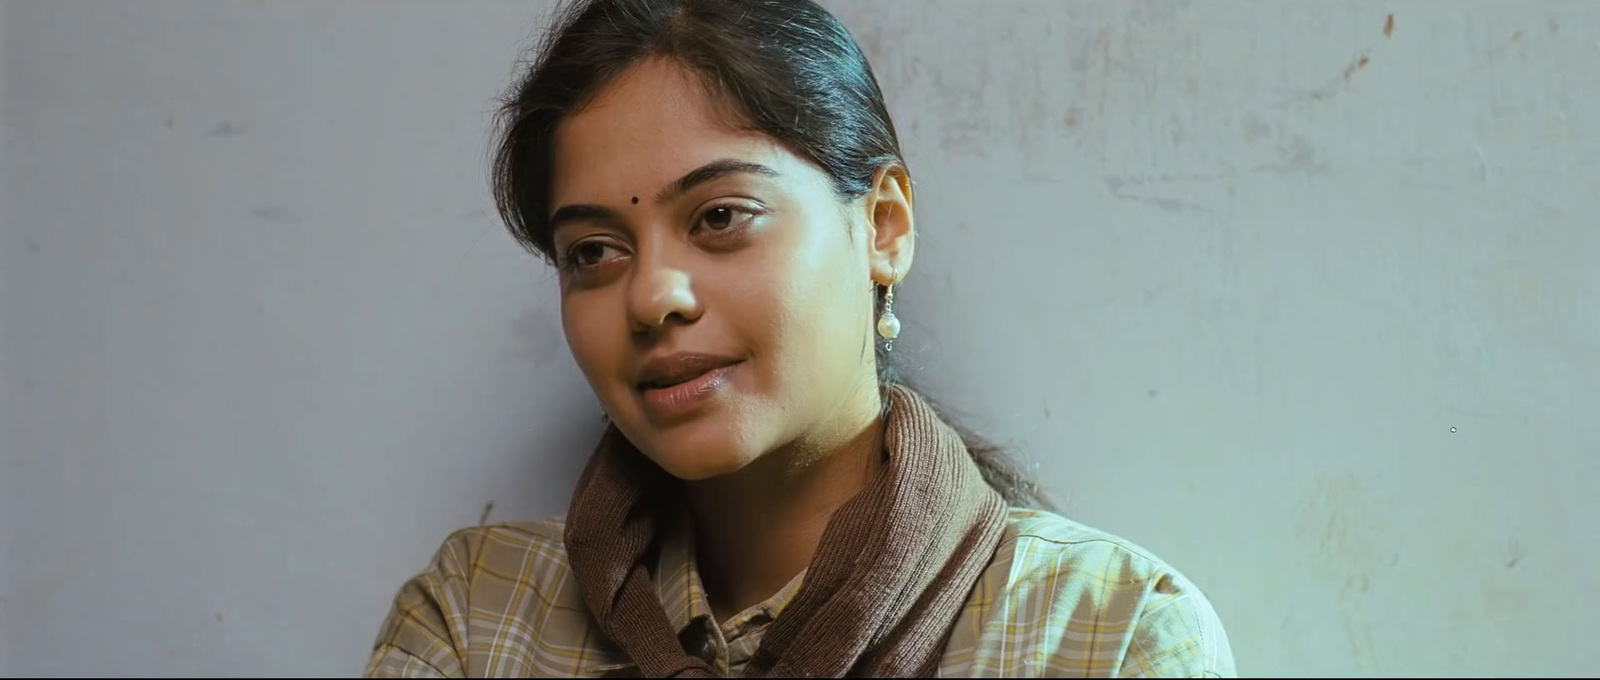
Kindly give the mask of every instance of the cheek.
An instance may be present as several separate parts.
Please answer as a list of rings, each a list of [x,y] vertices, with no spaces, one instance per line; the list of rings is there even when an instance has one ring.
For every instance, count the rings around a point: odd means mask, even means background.
[[[864,260],[852,249],[843,225],[826,222],[808,226],[806,236],[773,251],[782,253],[763,263],[764,274],[752,280],[752,294],[761,296],[755,302],[763,312],[767,341],[785,384],[837,379],[838,373],[860,363],[866,316],[870,314],[870,292]]]
[[[611,328],[604,314],[595,313],[599,302],[594,300],[574,300],[572,296],[563,295],[561,315],[564,335],[575,362],[595,391],[603,396],[606,386],[605,376],[615,374],[616,357],[614,347],[617,340],[611,336],[620,331]]]

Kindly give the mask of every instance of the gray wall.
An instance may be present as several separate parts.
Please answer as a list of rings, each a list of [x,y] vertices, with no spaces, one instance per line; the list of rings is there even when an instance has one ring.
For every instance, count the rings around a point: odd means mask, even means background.
[[[1137,541],[1184,569],[1215,600],[1245,674],[1591,674],[1600,672],[1597,607],[1600,362],[1600,81],[1600,6],[1578,2],[831,2],[876,61],[918,183],[919,261],[902,293],[903,341],[931,391],[1031,458],[1072,517]],[[514,246],[494,220],[483,173],[489,109],[548,3],[74,3],[13,0],[2,6],[4,190],[0,195],[0,475],[6,560],[0,567],[0,672],[15,674],[355,674],[394,592],[452,528],[476,523],[489,501],[496,519],[559,513],[599,425],[597,408],[565,352],[550,275]]]
[[[8,573],[13,544],[9,530],[13,522],[13,510],[8,491],[14,485],[6,479],[11,470],[11,412],[7,407],[8,397],[11,381],[8,376],[12,358],[7,350],[10,321],[7,309],[10,296],[7,290],[9,276],[5,275],[11,258],[6,254],[15,248],[6,219],[7,182],[5,161],[9,127],[5,124],[7,109],[5,96],[6,82],[4,66],[7,54],[5,47],[7,2],[0,0],[0,675],[6,674],[9,668],[9,651],[10,633],[8,600],[12,590]]]

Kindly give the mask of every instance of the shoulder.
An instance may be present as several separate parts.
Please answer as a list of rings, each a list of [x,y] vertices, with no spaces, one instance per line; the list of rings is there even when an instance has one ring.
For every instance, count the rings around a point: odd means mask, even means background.
[[[403,585],[379,634],[367,674],[387,676],[419,673],[449,676],[540,677],[574,675],[586,660],[601,657],[604,647],[591,642],[590,621],[577,588],[573,587],[563,537],[564,522],[559,518],[471,527],[453,531],[442,541],[429,565]]]
[[[997,670],[1014,673],[1083,671],[1156,675],[1232,675],[1234,665],[1221,624],[1205,595],[1177,569],[1137,543],[1050,512],[1027,509],[1010,510],[1005,536],[981,584],[983,594],[974,600],[976,618],[983,620],[972,671]]]
[[[518,581],[537,587],[541,583],[563,578],[570,567],[564,542],[564,517],[559,516],[530,521],[510,522],[457,529],[447,536],[437,550],[431,570],[447,577],[458,576],[475,583],[485,577],[495,580]]]
[[[1113,581],[1147,580],[1176,570],[1140,545],[1116,535],[1074,521],[1048,511],[1020,508],[1009,510],[1006,533],[1000,548],[1010,551],[1015,568],[1027,573],[1068,569],[1080,573],[1086,570],[1098,573]]]
[[[491,611],[497,615],[539,616],[538,612],[519,610],[529,606],[544,607],[559,606],[582,611],[576,588],[564,587],[572,576],[563,538],[563,520],[558,517],[536,521],[503,523],[458,529],[445,536],[426,568],[414,576],[403,591],[413,594],[415,600],[439,609],[445,618],[467,618]]]
[[[1055,607],[1073,607],[1075,611],[1093,611],[1098,621],[1122,621],[1132,625],[1140,612],[1150,605],[1153,594],[1174,589],[1197,592],[1179,571],[1137,543],[1046,511],[1013,508],[1009,513],[1006,532],[991,567],[997,583],[1004,583],[1005,598]]]
[[[561,558],[565,557],[564,540],[565,516],[556,516],[534,520],[509,522],[460,528],[450,533],[444,541],[444,546],[485,546],[492,544],[508,549],[541,552],[559,551]]]

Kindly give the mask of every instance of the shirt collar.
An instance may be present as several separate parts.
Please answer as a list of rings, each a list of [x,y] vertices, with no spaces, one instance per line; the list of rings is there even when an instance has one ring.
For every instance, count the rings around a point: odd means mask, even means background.
[[[694,558],[694,539],[690,517],[685,511],[679,515],[665,535],[657,556],[656,582],[659,598],[665,613],[675,633],[680,633],[698,618],[713,620],[709,603]]]
[[[665,534],[657,556],[655,578],[659,598],[669,622],[676,633],[681,633],[698,619],[714,620],[695,559],[695,538],[690,515],[685,510]],[[761,603],[736,615],[729,621],[719,622],[724,630],[736,630],[757,619],[773,620],[777,617],[798,592],[805,575],[804,570],[779,591]]]

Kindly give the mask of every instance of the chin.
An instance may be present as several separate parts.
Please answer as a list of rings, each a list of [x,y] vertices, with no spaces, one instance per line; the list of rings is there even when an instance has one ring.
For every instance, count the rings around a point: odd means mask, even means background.
[[[755,457],[721,447],[663,447],[646,454],[659,466],[674,477],[687,482],[702,481],[738,472],[751,462]]]
[[[658,432],[647,438],[647,444],[639,449],[666,472],[674,477],[687,482],[701,481],[738,472],[759,456],[759,452],[743,445],[733,431],[726,427],[697,427],[671,432]]]

